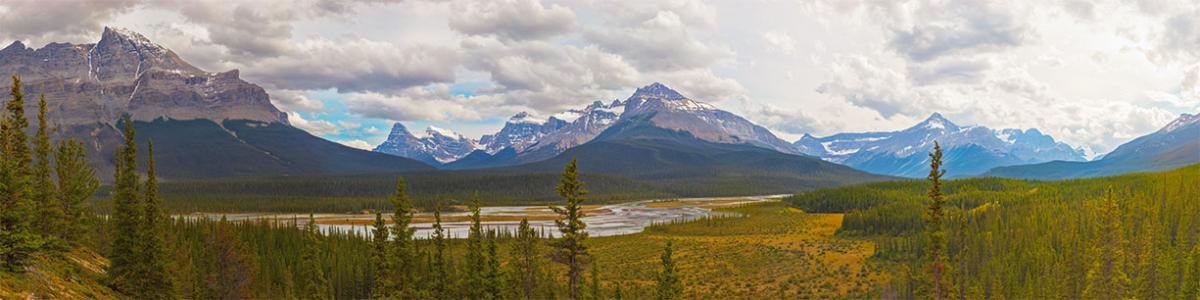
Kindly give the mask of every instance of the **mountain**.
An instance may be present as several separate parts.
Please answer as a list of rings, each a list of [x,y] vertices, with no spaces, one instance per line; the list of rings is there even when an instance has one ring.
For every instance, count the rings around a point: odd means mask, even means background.
[[[873,173],[915,178],[927,176],[928,170],[928,154],[932,149],[935,140],[943,147],[945,166],[948,176],[960,177],[977,175],[995,167],[1044,162],[1057,160],[1070,161],[1085,161],[1083,151],[1057,141],[1035,129],[1005,129],[995,130],[980,126],[958,126],[938,113],[934,113],[925,120],[905,130],[892,132],[843,133],[821,138],[806,135],[792,145],[803,153]]]
[[[466,137],[456,132],[434,126],[430,126],[425,130],[424,135],[418,136],[411,133],[400,123],[395,123],[387,139],[373,150],[374,152],[383,153],[409,158],[424,162],[432,166],[438,166],[461,158],[482,147],[478,141]]]
[[[486,152],[492,154],[496,153],[506,148],[510,148],[518,152],[523,151],[527,148],[537,143],[545,136],[560,129],[569,123],[554,116],[544,120],[536,118],[527,112],[520,112],[509,119],[501,130],[495,134],[485,135],[480,139],[479,143],[483,145]]]
[[[537,161],[552,157],[566,150],[585,143],[591,140],[618,120],[625,111],[625,103],[617,100],[607,104],[598,100],[580,110],[568,110],[553,117],[570,122],[549,133],[535,144],[522,151],[507,164]]]
[[[117,123],[123,114],[131,115],[139,131],[156,132],[138,137],[154,136],[157,147],[165,152],[169,150],[181,161],[195,159],[194,165],[205,170],[169,170],[171,163],[163,164],[159,173],[168,178],[268,175],[374,172],[428,169],[418,162],[352,149],[315,137],[291,127],[285,114],[271,104],[269,96],[263,88],[240,79],[238,70],[215,73],[202,70],[189,64],[173,52],[132,31],[106,27],[99,41],[93,44],[52,43],[37,49],[27,47],[18,41],[0,50],[0,73],[20,75],[27,100],[42,95],[46,96],[49,123],[59,129],[56,139],[73,138],[86,142],[92,165],[104,180],[111,176],[113,152],[122,139]],[[219,159],[223,150],[247,155]],[[36,101],[26,101],[26,111],[36,111]],[[238,157],[247,159],[265,157],[262,161],[239,161]],[[302,149],[288,148],[281,145],[292,145],[310,147]],[[273,138],[287,136],[288,140]]]
[[[751,193],[788,193],[820,187],[884,180],[891,177],[874,175],[812,157],[785,153],[751,144],[719,143],[702,139],[685,130],[664,128],[654,122],[655,112],[622,118],[589,142],[569,149],[546,160],[498,169],[518,173],[561,171],[562,166],[573,158],[577,158],[580,169],[588,172],[627,177],[673,189],[669,192],[681,195],[727,195]]]
[[[1200,113],[1195,114],[1183,114],[1159,130],[1121,145],[1111,152],[1096,160],[1085,162],[1054,161],[1044,163],[994,168],[983,175],[990,176],[1046,180],[1053,179],[1098,177],[1137,172],[1159,171],[1173,169],[1200,162]]]

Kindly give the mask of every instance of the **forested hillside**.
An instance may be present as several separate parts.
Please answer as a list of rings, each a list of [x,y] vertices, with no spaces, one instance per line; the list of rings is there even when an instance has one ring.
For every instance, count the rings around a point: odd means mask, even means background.
[[[1102,178],[1048,182],[990,178],[963,179],[945,182],[941,189],[945,196],[945,225],[941,227],[945,243],[947,277],[953,292],[972,298],[1196,299],[1200,292],[1200,198],[1200,164],[1162,173],[1144,173]],[[892,264],[894,278],[884,293],[903,298],[928,296],[930,242],[928,181],[911,180],[814,191],[794,196],[785,200],[808,212],[847,213],[838,235],[875,241],[880,245],[875,259]]]

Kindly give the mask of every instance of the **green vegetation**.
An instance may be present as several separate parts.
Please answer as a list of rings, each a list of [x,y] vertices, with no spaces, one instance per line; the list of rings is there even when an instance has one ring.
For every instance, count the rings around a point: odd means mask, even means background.
[[[954,180],[940,183],[946,202],[947,260],[952,267],[947,274],[953,284],[951,293],[970,298],[1093,298],[1194,299],[1197,295],[1196,282],[1200,282],[1200,245],[1200,164],[1167,172],[1132,174],[1114,177],[1046,182],[991,178]],[[895,277],[881,290],[887,295],[908,299],[919,293],[922,279],[927,273],[928,255],[931,239],[921,233],[927,225],[920,215],[930,202],[922,192],[930,188],[930,184],[921,180],[870,184],[809,192],[786,199],[790,204],[809,212],[847,213],[839,236],[875,241],[880,246],[874,260],[887,264]]]

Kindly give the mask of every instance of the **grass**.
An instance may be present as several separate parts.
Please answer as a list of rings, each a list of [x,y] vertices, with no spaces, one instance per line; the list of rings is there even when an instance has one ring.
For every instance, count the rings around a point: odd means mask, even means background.
[[[626,298],[648,298],[653,295],[656,275],[661,268],[660,255],[667,240],[673,240],[675,251],[674,258],[685,285],[684,299],[773,298],[871,298],[876,284],[884,281],[888,277],[868,261],[876,249],[870,241],[840,239],[834,235],[842,221],[842,214],[808,214],[778,201],[718,209],[741,216],[653,226],[638,234],[593,238],[588,242],[599,264],[602,284],[608,294],[619,286]]]
[[[33,258],[25,273],[19,275],[0,271],[0,299],[119,299],[124,298],[100,283],[105,267],[109,262],[94,251],[78,248],[69,252],[63,253],[38,253]]]

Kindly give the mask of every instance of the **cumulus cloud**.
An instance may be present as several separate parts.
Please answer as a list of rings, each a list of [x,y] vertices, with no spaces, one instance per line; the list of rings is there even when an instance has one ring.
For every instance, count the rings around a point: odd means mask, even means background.
[[[481,118],[480,107],[486,107],[486,97],[482,96],[470,97],[450,94],[448,86],[444,85],[432,85],[430,86],[409,88],[394,94],[384,94],[371,92],[353,93],[349,94],[343,102],[349,112],[360,116],[394,121],[409,120],[430,120],[434,121],[455,120],[477,120]]]
[[[1163,31],[1154,50],[1148,54],[1151,60],[1161,63],[1176,61],[1190,63],[1200,60],[1200,8],[1184,11],[1165,20],[1163,26]]]
[[[284,90],[282,89],[269,91],[272,103],[282,110],[290,112],[306,112],[310,113],[325,112],[324,102],[310,98],[307,92],[296,90]]]
[[[568,32],[574,25],[576,16],[574,12],[568,8],[556,4],[549,7],[544,6],[537,0],[502,0],[498,1],[457,1],[452,4],[452,9],[455,13],[451,15],[448,21],[450,28],[463,33],[474,35],[492,35],[509,40],[538,39],[550,37]]]
[[[586,39],[604,49],[621,55],[643,70],[650,71],[674,70],[707,67],[719,62],[731,60],[735,55],[730,48],[719,43],[702,41],[691,31],[711,26],[715,23],[711,8],[696,2],[676,2],[657,5],[614,4],[605,11],[606,20],[600,27],[584,29],[583,35]]]
[[[138,4],[139,0],[54,1],[32,0],[9,0],[0,2],[0,34],[0,39],[23,40],[30,42],[31,46],[39,47],[50,42],[71,42],[94,41],[108,21],[116,15],[129,11]]]
[[[926,2],[919,4],[910,12],[915,24],[905,28],[894,28],[895,32],[888,45],[893,49],[911,60],[922,62],[953,54],[967,54],[996,51],[1011,47],[1019,46],[1026,38],[1028,30],[1004,7],[1005,3],[982,0],[966,1]]]
[[[796,49],[796,41],[789,35],[785,33],[775,32],[764,32],[761,37],[769,50],[784,54],[792,54]]]
[[[315,135],[334,135],[339,133],[341,129],[337,125],[332,122],[321,120],[309,120],[304,118],[301,114],[293,112],[288,112],[288,120],[291,125],[306,131]]]
[[[363,150],[371,150],[375,147],[368,142],[360,139],[353,139],[349,140],[334,140],[341,144],[346,146]]]
[[[246,77],[275,88],[302,90],[335,89],[340,93],[361,92],[395,93],[411,87],[422,86],[433,83],[453,81],[457,58],[453,50],[442,47],[419,45],[399,46],[391,43],[360,39],[338,41],[323,39],[310,39],[295,45],[286,56],[273,57],[239,63]]]

